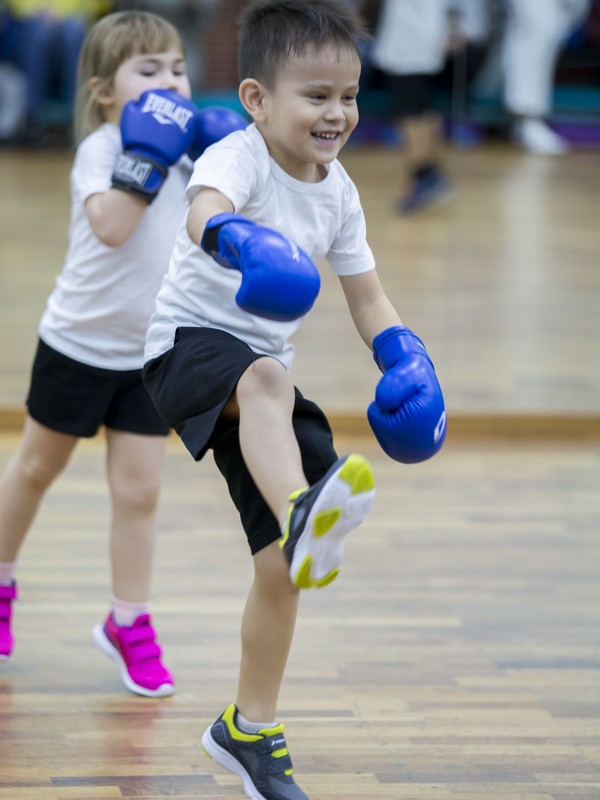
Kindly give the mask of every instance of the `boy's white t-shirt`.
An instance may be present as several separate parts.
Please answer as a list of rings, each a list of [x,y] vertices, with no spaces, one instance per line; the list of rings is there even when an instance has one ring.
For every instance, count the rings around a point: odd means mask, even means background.
[[[356,188],[338,160],[331,163],[324,181],[316,183],[302,182],[290,176],[270,157],[264,139],[252,123],[245,131],[237,131],[206,150],[196,164],[187,191],[188,203],[204,187],[216,188],[231,201],[236,212],[259,224],[277,230],[301,247],[317,266],[325,258],[335,273],[341,276],[360,274],[375,268],[374,258],[366,239],[365,219]],[[190,239],[184,222],[178,234],[167,274],[163,281],[147,335],[145,354],[146,362],[173,347],[176,327],[208,327],[226,331],[243,340],[255,351],[276,357],[289,369],[292,362],[294,350],[288,339],[301,325],[304,318],[288,322],[271,321],[243,311],[235,304],[235,295],[241,283],[240,271],[221,266]]]
[[[191,161],[186,157],[169,169],[169,175],[153,203],[148,208],[134,232],[122,246],[111,248],[103,244],[94,234],[85,210],[85,202],[93,194],[105,192],[111,188],[111,177],[122,147],[120,129],[107,122],[86,138],[78,147],[71,173],[71,213],[68,250],[64,264],[39,325],[39,336],[52,348],[76,360],[93,366],[115,370],[142,369],[145,336],[157,292],[167,268],[176,235],[185,212],[185,191],[192,169]]]

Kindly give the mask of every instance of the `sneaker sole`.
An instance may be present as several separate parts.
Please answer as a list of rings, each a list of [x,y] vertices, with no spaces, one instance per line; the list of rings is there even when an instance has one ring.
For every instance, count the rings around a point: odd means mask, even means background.
[[[298,589],[320,588],[329,584],[338,576],[343,559],[345,537],[351,530],[360,525],[371,508],[375,494],[373,474],[369,462],[359,454],[351,454],[330,477],[318,496],[309,514],[305,528],[296,544],[290,568],[291,581]]]
[[[119,667],[122,682],[129,691],[136,694],[148,697],[166,697],[175,694],[175,687],[171,684],[163,684],[155,690],[148,689],[135,683],[132,679],[128,672],[126,664],[118,651],[111,643],[105,635],[102,623],[94,626],[92,633],[93,638],[98,647]]]
[[[201,740],[203,750],[209,758],[213,759],[222,767],[236,774],[242,779],[244,792],[252,800],[266,800],[265,796],[260,794],[254,785],[248,773],[240,762],[232,755],[215,742],[211,734],[211,725],[203,734]]]

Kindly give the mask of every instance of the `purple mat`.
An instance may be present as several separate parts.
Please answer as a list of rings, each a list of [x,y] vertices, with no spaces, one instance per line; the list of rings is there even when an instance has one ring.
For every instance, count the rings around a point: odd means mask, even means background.
[[[565,138],[572,146],[600,147],[600,124],[586,123],[562,123],[557,121],[552,123],[552,127],[557,133]]]

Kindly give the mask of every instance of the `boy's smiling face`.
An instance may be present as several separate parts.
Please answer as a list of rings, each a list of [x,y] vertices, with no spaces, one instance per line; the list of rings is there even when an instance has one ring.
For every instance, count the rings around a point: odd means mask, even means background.
[[[240,95],[247,109],[252,115],[267,144],[271,157],[291,176],[302,181],[315,182],[323,179],[325,172],[322,167],[336,158],[357,124],[359,116],[356,99],[358,92],[361,67],[360,60],[354,52],[329,45],[318,51],[311,49],[299,56],[293,56],[281,67],[271,89],[252,79],[243,82],[240,88]]]

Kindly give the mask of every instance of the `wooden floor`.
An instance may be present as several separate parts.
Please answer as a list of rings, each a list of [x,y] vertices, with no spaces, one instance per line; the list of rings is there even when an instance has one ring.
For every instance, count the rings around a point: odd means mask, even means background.
[[[539,159],[491,144],[479,150],[449,154],[460,193],[453,204],[416,219],[400,219],[392,209],[400,186],[398,153],[388,149],[348,149],[343,160],[361,190],[373,249],[385,284],[407,323],[422,335],[434,359],[448,400],[451,436],[439,456],[423,465],[406,467],[387,460],[364,431],[364,411],[379,376],[344,312],[337,282],[328,274],[312,318],[298,336],[295,382],[337,420],[338,451],[361,450],[373,461],[378,493],[372,515],[348,541],[346,563],[336,583],[305,595],[280,707],[299,782],[313,800],[600,800],[600,374],[600,245],[599,152],[577,152],[564,159]],[[0,800],[108,800],[121,797],[242,798],[240,782],[204,757],[198,742],[202,731],[234,696],[240,616],[251,579],[251,560],[223,484],[210,458],[196,465],[174,438],[170,443],[161,508],[154,618],[179,690],[173,698],[155,702],[126,693],[113,666],[91,643],[90,628],[104,616],[109,592],[106,532],[109,518],[101,437],[80,445],[69,468],[48,495],[20,558],[15,658],[0,666]],[[15,450],[39,316],[65,254],[70,153],[0,151],[0,429],[0,468]]]
[[[455,203],[420,217],[402,219],[393,210],[400,188],[400,155],[390,148],[347,148],[342,158],[362,193],[371,245],[385,286],[406,323],[422,336],[434,360],[451,414],[598,414],[600,410],[600,216],[600,151],[576,152],[563,159],[538,158],[501,146],[488,145],[480,149],[449,153],[449,164],[459,187]],[[22,407],[39,317],[64,258],[69,210],[68,177],[72,153],[15,152],[0,150],[0,409]],[[310,318],[298,335],[294,377],[304,391],[331,411],[361,414],[372,397],[377,370],[351,324],[337,279],[325,268],[321,295]]]
[[[371,517],[348,539],[345,565],[338,580],[327,589],[306,593],[280,704],[297,777],[311,800],[598,800],[600,793],[600,528],[600,447],[538,443],[527,447],[497,442],[451,444],[435,459],[417,467],[402,467],[386,459],[372,444],[355,439],[339,442],[341,451],[359,448],[373,460],[378,493]],[[21,557],[21,598],[16,608],[17,648],[13,659],[0,667],[0,800],[107,800],[120,797],[242,798],[240,782],[205,757],[198,742],[203,729],[232,699],[236,679],[239,621],[250,579],[250,558],[222,483],[211,460],[195,465],[175,440],[171,443],[162,503],[154,617],[179,689],[174,697],[159,702],[132,696],[121,686],[115,666],[91,643],[90,628],[104,616],[109,589],[106,550],[107,506],[100,441],[83,443],[68,471],[50,493]],[[15,436],[0,436],[0,456],[3,463],[17,445]]]

